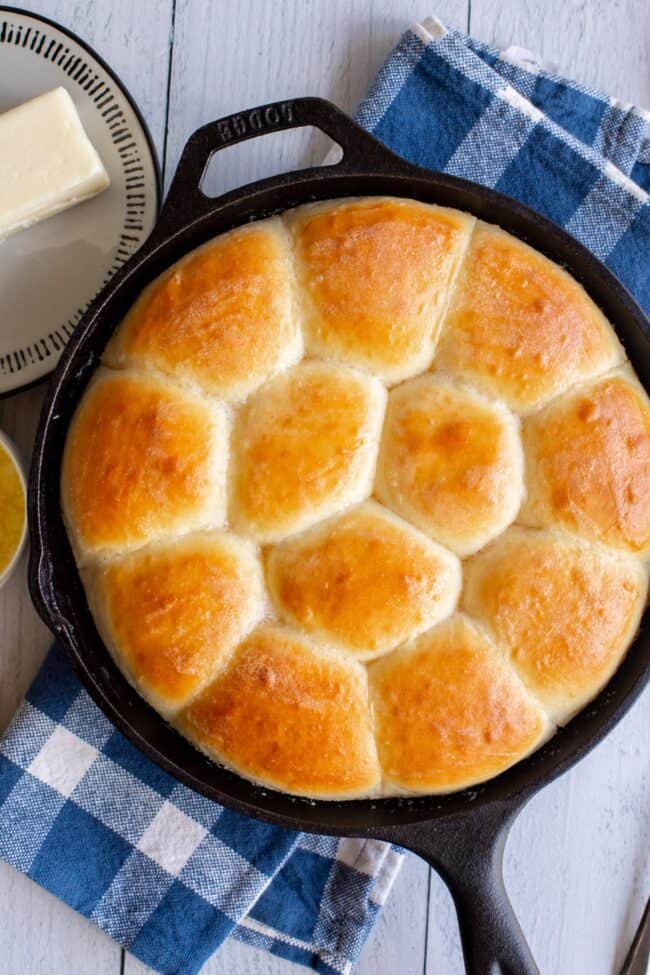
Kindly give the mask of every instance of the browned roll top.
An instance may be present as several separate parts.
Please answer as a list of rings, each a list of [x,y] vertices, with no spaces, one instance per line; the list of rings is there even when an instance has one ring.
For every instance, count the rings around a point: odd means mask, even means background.
[[[602,689],[628,650],[645,605],[650,544],[650,407],[610,324],[572,276],[513,236],[455,210],[409,200],[377,197],[320,202],[230,231],[185,256],[144,290],[112,337],[73,418],[64,452],[60,495],[68,533],[101,638],[126,676],[149,703],[210,757],[258,783],[299,795],[337,799],[457,790],[488,779],[525,757]]]

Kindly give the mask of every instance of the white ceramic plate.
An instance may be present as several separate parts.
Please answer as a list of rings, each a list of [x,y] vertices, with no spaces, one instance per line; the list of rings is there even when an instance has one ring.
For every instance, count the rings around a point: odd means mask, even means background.
[[[155,224],[160,202],[159,167],[147,128],[126,90],[105,64],[84,43],[60,27],[37,16],[0,6],[0,112],[62,84],[73,98],[88,135],[98,152],[111,179],[111,187],[99,196],[0,242],[0,397],[41,380],[52,371],[67,340],[92,298],[112,275],[142,244]]]

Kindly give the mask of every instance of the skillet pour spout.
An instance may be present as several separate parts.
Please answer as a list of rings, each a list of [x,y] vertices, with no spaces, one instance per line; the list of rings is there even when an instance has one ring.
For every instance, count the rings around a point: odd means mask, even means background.
[[[501,870],[509,825],[532,794],[572,766],[606,735],[637,698],[650,676],[650,633],[647,611],[639,631],[620,668],[596,699],[536,752],[500,776],[475,789],[442,796],[338,802],[309,802],[259,787],[216,765],[176,732],[142,700],[115,665],[100,638],[91,615],[63,524],[59,493],[62,454],[69,423],[108,340],[142,289],[184,254],[228,229],[313,201],[350,196],[393,195],[458,208],[504,228],[562,266],[580,282],[613,325],[644,388],[650,389],[650,324],[640,308],[610,271],[564,231],[519,203],[476,184],[418,168],[397,157],[330,103],[314,98],[296,98],[254,108],[207,124],[189,137],[157,225],[142,249],[119,271],[90,306],[65,349],[48,391],[39,423],[29,482],[29,510],[32,547],[29,574],[30,591],[38,612],[66,650],[84,686],[118,729],[152,760],[189,787],[237,811],[294,830],[385,839],[411,849],[432,864],[450,887],[457,907],[467,971],[472,975],[535,975],[538,971],[506,895]],[[342,146],[343,158],[334,166],[312,168],[265,179],[211,200],[200,189],[209,159],[222,148],[272,131],[314,125]]]

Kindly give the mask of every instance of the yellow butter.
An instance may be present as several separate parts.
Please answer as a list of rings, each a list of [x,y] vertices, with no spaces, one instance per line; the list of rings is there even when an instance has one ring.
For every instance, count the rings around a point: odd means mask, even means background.
[[[72,98],[64,88],[57,88],[0,115],[0,239],[98,194],[109,185],[109,178],[95,149],[86,134]]]
[[[10,564],[21,542],[26,518],[25,501],[25,494],[22,482],[14,461],[0,441],[0,577]]]

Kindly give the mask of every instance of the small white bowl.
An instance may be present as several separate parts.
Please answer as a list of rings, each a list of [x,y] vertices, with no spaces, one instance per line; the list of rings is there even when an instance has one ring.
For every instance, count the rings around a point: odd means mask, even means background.
[[[26,502],[27,490],[24,463],[18,449],[13,442],[0,430],[0,449],[4,449],[12,460],[17,471],[22,488],[25,507],[21,537],[12,557],[4,570],[0,570],[0,589],[7,582],[18,562],[25,546],[27,535],[27,519]]]

